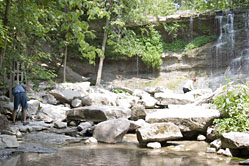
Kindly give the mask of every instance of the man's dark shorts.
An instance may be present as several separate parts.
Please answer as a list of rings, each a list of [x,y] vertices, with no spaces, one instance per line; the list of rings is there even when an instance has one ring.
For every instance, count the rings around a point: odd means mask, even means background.
[[[19,105],[21,104],[22,108],[23,109],[27,109],[28,108],[27,99],[26,93],[18,93],[14,94],[14,109],[17,110]]]
[[[183,88],[183,92],[186,93],[192,91],[187,88]]]

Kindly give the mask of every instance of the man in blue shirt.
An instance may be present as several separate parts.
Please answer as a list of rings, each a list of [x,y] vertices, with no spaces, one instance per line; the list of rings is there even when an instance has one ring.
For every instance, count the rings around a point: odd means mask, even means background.
[[[25,85],[21,84],[22,85],[18,85],[12,89],[12,93],[14,97],[14,102],[13,119],[13,123],[15,124],[16,119],[16,115],[19,104],[20,105],[22,106],[23,123],[23,125],[25,125],[29,124],[26,120],[26,112],[28,107],[27,100],[26,92],[27,88]]]

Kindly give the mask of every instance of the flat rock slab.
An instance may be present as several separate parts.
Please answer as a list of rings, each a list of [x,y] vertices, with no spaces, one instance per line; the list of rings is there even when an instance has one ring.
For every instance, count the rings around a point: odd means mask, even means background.
[[[167,93],[155,93],[154,96],[157,101],[158,106],[159,105],[166,106],[170,104],[190,104],[194,102],[194,97],[193,95],[183,94]]]
[[[124,118],[128,119],[131,115],[131,110],[128,108],[121,107],[115,106],[108,106],[100,105],[98,106],[88,106],[76,108],[69,111],[68,111],[67,115],[67,119],[70,120],[82,120],[96,122],[101,122],[107,120],[113,119]]]
[[[205,132],[207,128],[212,122],[214,118],[219,118],[220,114],[218,110],[214,109],[207,109],[200,106],[195,106],[189,105],[191,106],[179,106],[179,108],[169,109],[158,109],[154,112],[147,114],[145,121],[149,123],[171,122],[172,122],[178,126],[182,132],[196,131]]]
[[[19,146],[19,142],[18,142],[16,137],[15,136],[5,135],[0,135],[0,147],[11,148],[17,148]]]
[[[40,132],[36,133],[29,133],[24,136],[23,139],[24,142],[28,142],[35,143],[43,145],[47,147],[48,146],[54,146],[58,145],[65,144],[72,141],[73,140],[77,138],[73,137],[72,137],[64,135],[52,133]]]
[[[18,153],[22,153],[26,152],[31,153],[54,153],[58,151],[58,150],[50,148],[44,147],[40,144],[31,143],[23,142],[21,142],[19,147],[15,148],[0,148],[0,160],[5,160],[11,157],[12,157],[13,154]]]
[[[50,124],[47,124],[41,121],[39,121],[29,122],[29,124],[25,126],[24,127],[22,123],[18,121],[15,125],[13,125],[10,127],[13,132],[16,133],[17,129],[18,130],[22,132],[28,132],[39,131],[46,130],[52,127],[54,125]]]
[[[155,123],[147,125],[142,127],[137,130],[137,138],[140,144],[145,144],[149,142],[161,142],[171,140],[175,140],[183,137],[181,132],[179,128],[174,124],[170,122],[166,123]]]

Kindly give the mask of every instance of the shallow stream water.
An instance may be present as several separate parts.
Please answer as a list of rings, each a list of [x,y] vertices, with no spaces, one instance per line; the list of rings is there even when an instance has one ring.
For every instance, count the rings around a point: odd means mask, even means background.
[[[151,149],[139,147],[137,143],[126,143],[128,142],[120,144],[101,144],[95,145],[75,144],[68,146],[59,148],[58,152],[54,153],[47,153],[43,154],[35,153],[27,153],[19,154],[11,158],[11,159],[0,162],[0,166],[217,166],[238,165],[239,161],[238,160],[234,160],[228,157],[219,156],[215,154],[211,154],[203,152],[203,148],[201,144],[188,142],[188,146],[183,145],[175,146],[169,146],[159,149]],[[183,152],[180,147],[186,147]],[[187,150],[186,148],[191,148]]]

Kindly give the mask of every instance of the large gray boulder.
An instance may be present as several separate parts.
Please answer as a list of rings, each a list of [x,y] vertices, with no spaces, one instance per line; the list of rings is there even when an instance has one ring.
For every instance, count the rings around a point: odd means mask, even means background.
[[[58,99],[57,101],[56,99],[53,95],[49,94],[46,94],[42,95],[42,103],[45,104],[50,104],[55,105],[59,103]]]
[[[50,93],[52,95],[59,101],[62,103],[66,103],[71,104],[71,102],[73,99],[78,97],[78,98],[82,97],[82,94],[79,92],[74,90],[68,89],[53,89],[55,90],[51,90]]]
[[[36,100],[31,100],[29,101],[28,102],[28,115],[32,117],[33,116],[35,116],[40,108],[40,101]]]
[[[218,110],[214,109],[207,109],[200,106],[197,106],[188,105],[184,106],[180,106],[172,109],[159,109],[152,113],[147,114],[146,119],[145,117],[146,122],[151,123],[168,122],[172,122],[177,125],[180,129],[184,136],[188,137],[192,137],[198,133],[205,133],[207,129],[207,127],[211,125],[214,119],[220,117],[220,113]]]
[[[108,106],[100,105],[98,106],[88,106],[71,109],[67,114],[67,120],[80,120],[84,121],[101,122],[107,120],[120,118],[124,118],[128,119],[131,115],[131,110],[128,108],[113,106]]]
[[[129,94],[123,93],[119,93],[118,95],[117,93],[116,104],[117,106],[126,107],[126,108],[130,108],[136,104],[137,102],[138,104],[139,97],[133,96]]]
[[[183,94],[167,93],[155,93],[154,96],[157,101],[158,101],[157,104],[159,105],[166,106],[170,104],[178,104],[182,105],[186,104],[190,104],[194,102],[194,96],[189,94]]]
[[[124,118],[120,118],[118,119],[114,119],[102,122],[98,124],[95,128],[93,135],[93,137],[97,139],[99,141],[97,142],[112,143],[117,143],[122,142],[123,137],[127,132],[130,126],[130,121]]]
[[[81,95],[82,96],[83,96],[89,93],[90,92],[94,91],[93,90],[90,86],[90,82],[77,82],[75,83],[61,83],[56,85],[55,89],[65,89],[79,92]]]
[[[48,122],[48,121],[52,122],[53,121],[62,121],[66,119],[66,112],[70,110],[70,108],[59,105],[60,106],[56,106],[48,104],[40,104],[40,108],[41,107],[37,114],[38,119],[43,120]]]
[[[76,98],[72,100],[71,105],[74,109],[75,108],[82,106],[82,101],[80,99]]]
[[[178,139],[182,137],[182,134],[179,128],[174,124],[170,122],[166,123],[155,123],[143,126],[141,128],[137,129],[137,138],[140,144],[146,144],[149,142],[161,142],[165,141]]]
[[[145,119],[146,113],[145,107],[143,105],[139,104],[135,104],[131,109],[131,117],[130,119],[132,120]]]
[[[245,148],[249,148],[249,133],[241,132],[231,132],[227,133],[223,133],[221,137],[222,146],[223,148],[238,149]]]
[[[148,109],[154,108],[158,101],[153,97],[151,96],[145,95],[147,96],[142,96],[140,103],[143,105],[144,105],[145,108]]]
[[[116,94],[110,92],[106,93],[103,93],[98,92],[94,93],[91,93],[83,97],[82,98],[82,104],[87,106],[100,105],[116,106],[116,102],[117,96]]]
[[[81,82],[77,83],[65,83],[57,84],[55,89],[51,90],[50,93],[51,94],[59,101],[62,103],[66,103],[71,104],[71,101],[75,98],[79,98],[85,96],[90,92],[93,91],[91,87],[90,86],[90,82]]]

